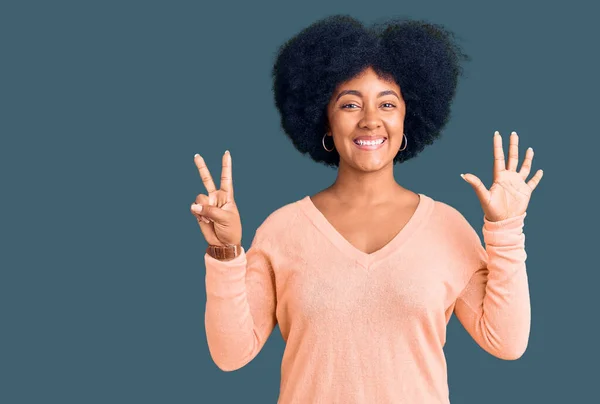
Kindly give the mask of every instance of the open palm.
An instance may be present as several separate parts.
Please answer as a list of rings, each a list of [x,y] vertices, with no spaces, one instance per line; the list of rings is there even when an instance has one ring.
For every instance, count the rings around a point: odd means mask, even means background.
[[[526,180],[530,173],[534,153],[532,148],[528,148],[520,171],[517,171],[518,161],[518,136],[516,132],[512,132],[510,139],[508,165],[505,161],[501,135],[496,130],[493,141],[494,151],[493,184],[488,190],[479,178],[472,174],[460,174],[473,187],[481,204],[487,220],[495,222],[521,215],[526,211],[533,191],[539,183],[543,175],[541,168],[527,183]]]

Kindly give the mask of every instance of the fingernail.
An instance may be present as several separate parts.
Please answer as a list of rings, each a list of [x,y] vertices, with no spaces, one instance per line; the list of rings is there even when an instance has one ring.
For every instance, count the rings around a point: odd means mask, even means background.
[[[194,204],[192,207],[193,210],[197,212],[203,211],[202,210],[202,205]]]
[[[195,154],[194,157],[195,159],[195,157],[199,156],[199,154]]]
[[[226,150],[225,152],[226,154],[229,153],[229,150]]]

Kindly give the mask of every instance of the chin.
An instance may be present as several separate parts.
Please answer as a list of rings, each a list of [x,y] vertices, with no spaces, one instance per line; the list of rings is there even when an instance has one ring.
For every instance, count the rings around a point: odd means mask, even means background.
[[[380,170],[386,167],[391,161],[377,159],[373,159],[369,161],[363,160],[354,160],[353,163],[354,167],[361,171],[366,172],[375,172]]]

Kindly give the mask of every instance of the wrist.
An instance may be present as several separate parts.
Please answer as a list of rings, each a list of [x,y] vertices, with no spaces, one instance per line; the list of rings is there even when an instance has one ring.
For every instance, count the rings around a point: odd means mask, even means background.
[[[205,252],[212,257],[221,261],[228,261],[233,259],[237,257],[241,254],[241,242],[236,244],[216,245],[211,245],[209,244]]]

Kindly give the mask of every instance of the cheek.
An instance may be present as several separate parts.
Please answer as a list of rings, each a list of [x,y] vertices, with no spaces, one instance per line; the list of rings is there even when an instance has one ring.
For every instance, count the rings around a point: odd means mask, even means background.
[[[389,136],[392,136],[388,138],[389,143],[389,147],[394,150],[398,150],[403,147],[404,147],[404,132],[400,126],[399,130],[394,130],[394,132]],[[409,138],[409,134],[406,134],[407,139]]]
[[[405,132],[404,122],[404,118],[403,117],[399,117],[396,121],[391,122],[388,126],[388,131],[390,135],[394,138],[393,140],[398,142],[399,143],[401,142]]]
[[[404,113],[397,113],[390,117],[388,121],[391,126],[396,127],[400,127],[404,126],[404,121],[405,117]]]
[[[394,136],[399,137],[403,136],[404,132],[404,116],[399,116],[397,117],[392,117],[384,122],[386,129],[390,136]]]
[[[333,124],[336,129],[343,131],[354,131],[357,126],[360,120],[357,114],[353,116],[352,114],[348,114],[344,115],[340,114],[339,116],[334,116]]]

